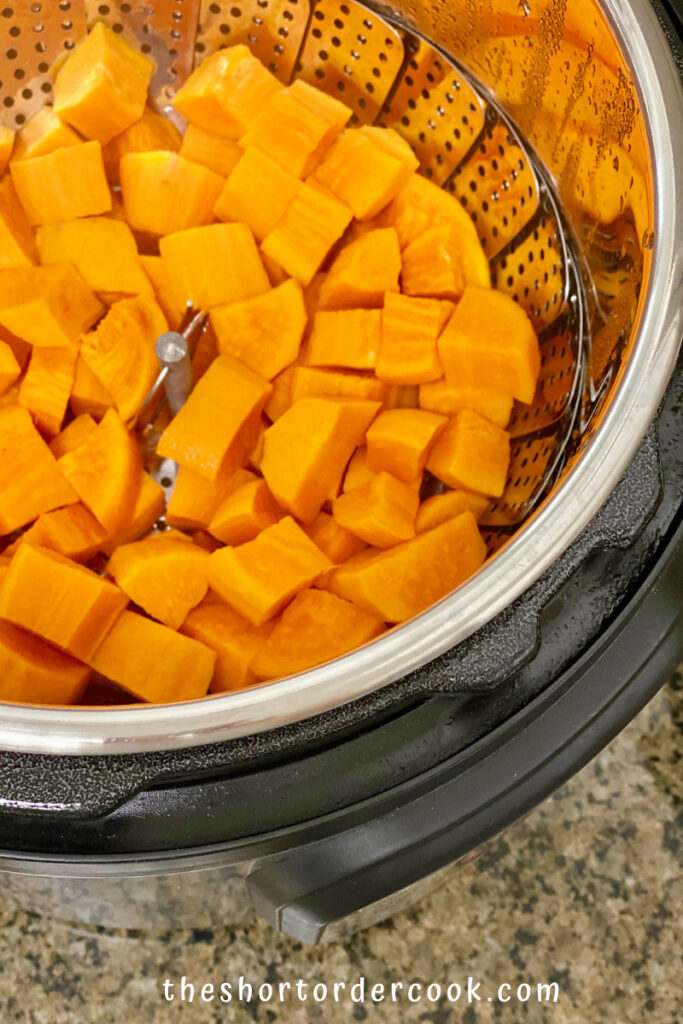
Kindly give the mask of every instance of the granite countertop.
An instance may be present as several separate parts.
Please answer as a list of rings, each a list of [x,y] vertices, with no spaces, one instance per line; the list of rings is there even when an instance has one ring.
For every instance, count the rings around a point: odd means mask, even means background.
[[[491,842],[477,859],[451,872],[445,885],[411,909],[341,945],[309,949],[280,936],[258,923],[219,930],[149,934],[69,926],[20,911],[6,896],[0,896],[0,1019],[3,1024],[165,1024],[169,1022],[328,1022],[364,1020],[436,1024],[487,1024],[494,1021],[562,1024],[679,1024],[681,1016],[683,921],[683,675],[679,672],[632,724],[580,774],[505,835]],[[472,977],[495,981],[558,981],[560,994],[556,1005],[479,1003],[474,1006],[438,1004],[356,1006],[308,1003],[279,1007],[164,1002],[159,978],[185,975],[201,985],[241,975],[272,983],[301,977],[313,982],[353,981],[362,973],[371,984],[402,979],[432,981]]]

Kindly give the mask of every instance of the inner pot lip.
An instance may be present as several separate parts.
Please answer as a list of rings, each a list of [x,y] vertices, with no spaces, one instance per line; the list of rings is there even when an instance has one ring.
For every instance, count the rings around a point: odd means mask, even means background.
[[[674,367],[681,336],[683,181],[677,181],[675,167],[683,165],[683,96],[670,52],[647,0],[635,0],[627,7],[614,0],[601,0],[600,4],[633,75],[648,135],[654,190],[655,235],[645,293],[629,358],[602,422],[583,454],[554,494],[537,511],[526,526],[469,581],[416,618],[350,654],[296,676],[182,704],[90,709],[0,704],[0,749],[27,753],[80,755],[136,753],[204,745],[263,732],[314,716],[364,696],[416,670],[484,627],[526,590],[556,561],[601,507],[626,470],[650,424]]]

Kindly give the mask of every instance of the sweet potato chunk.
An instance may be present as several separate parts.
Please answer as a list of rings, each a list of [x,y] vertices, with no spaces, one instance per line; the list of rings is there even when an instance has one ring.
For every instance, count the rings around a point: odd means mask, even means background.
[[[160,151],[178,152],[181,147],[181,136],[174,124],[167,118],[158,114],[147,106],[141,117],[109,142],[103,149],[103,158],[108,179],[112,185],[120,185],[120,161],[126,154],[133,153]]]
[[[116,683],[139,700],[154,703],[172,703],[197,699],[206,695],[213,675],[216,654],[203,644],[131,611],[124,611],[92,656],[88,660],[92,668],[106,678]]]
[[[97,22],[86,37],[70,55],[58,73],[55,85],[55,112],[61,120],[73,126],[84,136],[104,144],[122,132],[142,116],[154,67],[153,61],[133,48],[124,40],[101,22]]]
[[[386,471],[407,484],[420,478],[425,467],[430,449],[448,422],[447,417],[412,409],[394,409],[381,412],[369,429],[366,436],[367,452],[367,465],[374,472]]]
[[[159,365],[155,353],[155,344],[158,337],[168,329],[168,324],[160,308],[150,295],[142,295],[114,303],[106,317],[101,321],[96,330],[84,337],[80,355],[111,397],[123,422],[128,424],[134,421],[159,372]]]
[[[252,663],[254,674],[261,679],[275,679],[301,672],[341,656],[373,639],[384,630],[384,623],[351,603],[324,591],[309,589],[300,593],[287,608]]]
[[[260,61],[252,55],[247,46],[240,44],[226,49],[222,49],[204,60],[188,79],[175,96],[174,103],[177,110],[192,124],[224,137],[238,139],[253,123],[269,100],[283,88],[280,82],[264,68]]]
[[[312,172],[352,114],[351,110],[338,100],[315,88],[301,79],[296,79],[291,86],[275,93],[266,104],[246,136],[240,142],[246,148],[254,146],[270,156],[296,177],[305,178]]]
[[[419,495],[406,484],[384,471],[375,475],[366,483],[351,490],[335,500],[333,507],[334,518],[341,526],[372,546],[379,548],[388,548],[415,536],[415,522],[419,504]]]
[[[126,428],[117,412],[110,408],[100,423],[80,447],[59,458],[58,466],[63,476],[71,485],[83,503],[107,531],[114,533],[121,529],[130,521],[142,486],[143,470],[140,450],[134,437]]]
[[[73,145],[77,145],[83,141],[79,135],[56,115],[53,108],[49,106],[45,106],[40,110],[22,127],[17,136],[13,154],[13,160],[30,159],[48,154],[58,149]]]
[[[471,409],[502,428],[508,426],[513,406],[512,395],[500,394],[489,389],[449,386],[444,379],[420,386],[419,395],[420,408],[450,416],[454,415],[463,409]]]
[[[392,201],[419,165],[410,145],[391,129],[379,128],[361,128],[348,130],[339,138],[315,172],[315,177],[334,194],[353,210],[354,215],[359,221],[370,220]]]
[[[289,516],[266,529],[254,540],[237,548],[225,547],[210,555],[209,576],[210,587],[239,613],[254,625],[260,626],[272,618],[301,590],[305,589],[332,568],[332,564]]]
[[[493,497],[500,497],[504,490],[510,458],[510,437],[508,433],[471,410],[463,410],[452,419],[431,450],[426,466],[432,474],[451,487],[469,490]]]
[[[399,277],[401,270],[401,255],[396,233],[393,228],[371,230],[344,247],[335,260],[320,286],[317,307],[322,310],[365,308],[382,308],[386,292],[399,292]]]
[[[51,348],[35,347],[32,353],[29,366],[20,386],[18,402],[32,413],[34,422],[43,435],[51,438],[59,434],[66,412],[74,381],[77,350],[73,347]]]
[[[89,368],[80,353],[76,363],[74,381],[70,401],[71,408],[76,416],[87,415],[98,421],[102,419],[106,412],[114,403],[112,397]]]
[[[0,591],[0,618],[38,636],[82,661],[88,660],[128,603],[127,597],[115,586],[94,573],[54,552],[23,543],[14,555]]]
[[[527,404],[533,401],[540,370],[540,351],[538,341],[528,316],[519,305],[503,293],[473,286],[468,286],[438,344],[440,358],[443,364],[448,384],[462,388],[487,388],[495,392],[512,396]]]
[[[217,338],[220,351],[231,355],[268,380],[272,380],[297,358],[307,321],[306,311],[301,286],[290,278],[277,287],[254,298],[215,308],[211,314],[211,322]]]
[[[93,141],[58,149],[46,155],[12,163],[11,174],[18,196],[30,223],[35,226],[106,213],[112,210],[112,198],[104,168],[101,146],[97,141]]]
[[[55,347],[77,345],[81,337],[104,312],[104,307],[74,268],[67,264],[53,267],[33,267],[17,268],[0,273],[0,324],[18,337],[35,346]]]
[[[15,131],[4,126],[0,126],[0,176],[4,175],[14,151],[16,138]]]
[[[377,377],[395,384],[421,384],[440,378],[443,373],[437,350],[437,340],[453,311],[453,306],[450,302],[388,294],[385,298],[382,326],[382,344],[376,368]]]
[[[328,192],[305,182],[300,187],[277,226],[268,234],[262,245],[262,251],[303,284],[308,286],[335,243],[340,239],[352,218],[352,211]]]
[[[20,544],[26,543],[54,551],[76,562],[87,562],[100,550],[107,538],[107,533],[90,512],[82,504],[73,504],[64,508],[42,514],[29,530],[22,534],[16,544],[17,549]]]
[[[222,473],[228,474],[243,467],[254,445],[259,430],[261,413],[272,388],[265,379],[227,355],[221,355],[216,359],[196,386],[185,405],[164,432],[157,447],[158,453],[164,458],[170,458],[212,480]]]
[[[230,494],[245,484],[255,479],[254,474],[245,469],[239,469],[234,473],[220,474],[212,481],[182,465],[178,471],[175,486],[167,508],[166,520],[169,525],[178,529],[207,530],[221,502]]]
[[[105,542],[100,545],[100,550],[107,555],[111,555],[114,550],[120,546],[137,540],[146,534],[163,515],[165,507],[165,493],[162,487],[145,472],[143,472],[140,490],[131,514],[119,531],[113,534],[109,534]]]
[[[41,514],[77,502],[78,496],[59,471],[56,460],[36,429],[27,410],[17,405],[10,405],[0,409],[0,535],[8,534],[28,524]]]
[[[231,546],[237,546],[253,540],[266,528],[275,524],[283,515],[264,481],[257,479],[246,483],[226,497],[219,506],[209,527],[209,532],[220,541]]]
[[[446,596],[478,570],[486,557],[486,549],[471,511],[465,513],[386,551],[363,551],[335,571],[327,588],[386,622],[399,623],[412,618]]]
[[[365,547],[365,543],[353,534],[341,526],[329,513],[321,511],[315,519],[306,529],[307,534],[320,549],[335,565],[339,565],[358,553]]]
[[[330,367],[339,367],[362,370],[372,370],[376,365],[382,341],[382,311],[374,309],[355,309],[357,310],[321,311],[315,315],[311,336],[308,344],[307,361],[311,366]]]
[[[38,262],[38,257],[33,232],[27,217],[21,204],[10,176],[6,176],[0,182],[0,271],[15,267],[29,266]]]
[[[214,673],[210,688],[213,693],[227,692],[240,689],[257,681],[250,665],[272,631],[273,623],[260,626],[254,626],[225,603],[208,600],[191,612],[182,627],[181,632],[205,645],[217,654]]]
[[[108,563],[108,571],[122,591],[136,604],[153,617],[173,629],[179,629],[191,610],[203,601],[208,589],[208,554],[200,548],[184,540],[168,539],[162,534],[155,537],[118,547]]]
[[[236,141],[205,130],[197,125],[189,124],[182,141],[180,148],[180,155],[187,160],[207,167],[223,178],[227,178],[232,173],[244,152]]]
[[[16,702],[39,705],[69,705],[77,703],[83,694],[92,673],[89,667],[44,643],[39,639],[5,622],[0,622],[0,700],[11,703]]]
[[[97,425],[94,419],[88,414],[79,415],[48,444],[52,453],[57,459],[68,452],[78,448],[92,433]]]
[[[13,350],[7,342],[0,340],[0,396],[6,394],[20,376],[21,372],[21,367],[16,358]]]
[[[279,165],[276,161],[258,149],[250,148],[245,151],[232,171],[219,198],[214,211],[217,218],[223,221],[240,221],[249,225],[258,241],[262,242],[277,225],[300,188],[300,180]]]
[[[245,223],[230,224],[217,224],[189,229],[163,238],[160,243],[160,251],[169,280],[182,299],[200,309],[207,310],[223,304],[245,300],[269,291],[269,282],[250,229]]]
[[[140,261],[135,239],[130,229],[125,223],[104,217],[95,217],[46,225],[38,230],[36,238],[42,264],[47,266],[68,263],[75,267],[92,290],[101,293],[114,293],[125,295],[151,294],[152,288]]]
[[[402,289],[405,295],[451,300],[459,299],[465,287],[465,278],[458,237],[454,229],[446,225],[440,225],[426,231],[405,248],[402,255]]]
[[[151,283],[156,299],[164,313],[171,329],[175,330],[180,326],[187,309],[187,304],[178,293],[174,283],[170,278],[167,267],[160,256],[152,256],[140,255],[140,261],[145,272]]]
[[[303,522],[311,523],[319,513],[324,502],[338,485],[351,455],[379,410],[379,403],[358,401],[342,401],[320,398],[305,398],[295,403],[266,433],[261,471],[278,503]]]
[[[432,496],[421,503],[418,511],[416,523],[416,530],[418,534],[434,528],[466,511],[471,511],[477,521],[480,522],[488,508],[490,503],[486,497],[462,490],[455,490]]]
[[[213,209],[224,186],[224,179],[205,166],[193,163],[173,152],[128,153],[120,162],[121,187],[126,217],[133,230],[156,236],[169,235],[186,229],[210,224],[213,218]]]

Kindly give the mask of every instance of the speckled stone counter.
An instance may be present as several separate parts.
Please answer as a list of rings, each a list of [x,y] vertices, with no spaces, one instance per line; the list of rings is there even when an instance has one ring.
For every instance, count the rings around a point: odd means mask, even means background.
[[[530,1021],[536,1024],[679,1024],[683,1018],[683,679],[680,672],[619,738],[572,781],[504,836],[490,843],[477,860],[451,872],[445,885],[414,908],[340,945],[308,950],[258,924],[213,931],[149,934],[76,928],[24,913],[0,896],[0,1021],[41,1024],[160,1024],[168,1022],[329,1022],[361,1020],[447,1024]],[[238,977],[241,973],[257,984],[305,979],[309,982],[349,982],[364,974],[369,985],[394,981],[445,982],[474,976],[485,984],[558,981],[559,999],[552,1005],[488,1002],[399,1004],[302,1003],[279,1006],[165,1002],[160,981],[185,975],[200,986]]]

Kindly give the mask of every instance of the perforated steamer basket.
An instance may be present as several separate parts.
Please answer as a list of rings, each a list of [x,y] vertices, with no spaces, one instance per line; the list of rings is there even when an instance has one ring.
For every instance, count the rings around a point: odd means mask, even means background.
[[[96,19],[103,20],[158,62],[151,89],[156,108],[173,118],[172,96],[195,64],[222,46],[243,42],[284,82],[298,76],[345,100],[357,121],[392,126],[409,140],[421,162],[421,172],[455,195],[471,214],[491,263],[495,286],[513,296],[533,318],[544,358],[539,390],[533,405],[514,409],[512,465],[506,491],[484,522],[492,558],[474,578],[424,614],[350,655],[290,679],[182,705],[93,710],[1,706],[0,747],[33,752],[118,753],[198,745],[272,729],[344,704],[389,683],[457,645],[508,607],[560,556],[609,496],[637,449],[670,379],[681,337],[681,236],[683,189],[675,173],[683,158],[683,108],[678,76],[647,0],[455,0],[382,6],[332,0],[236,0],[232,3],[180,0],[99,4],[88,0],[14,2],[0,10],[1,98],[4,123],[17,128],[50,98],[55,69]]]

